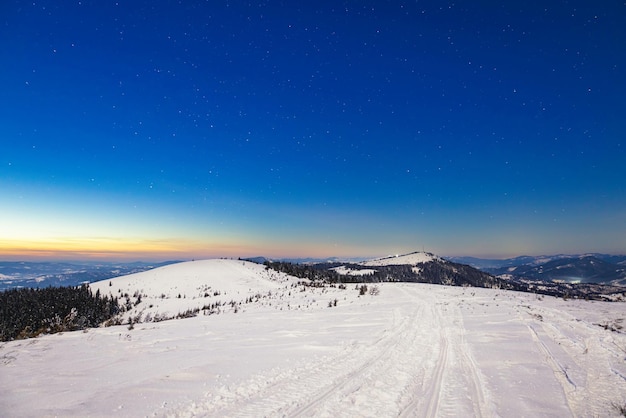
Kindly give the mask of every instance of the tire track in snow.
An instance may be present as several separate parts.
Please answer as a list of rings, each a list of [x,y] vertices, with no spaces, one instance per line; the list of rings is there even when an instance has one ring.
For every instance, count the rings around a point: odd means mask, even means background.
[[[301,417],[306,416],[341,417],[364,416],[485,416],[485,396],[478,371],[463,335],[464,331],[462,317],[458,307],[440,303],[423,292],[414,291],[410,286],[398,285],[395,289],[405,294],[401,305],[394,308],[387,327],[376,339],[351,345],[332,355],[306,363],[300,367],[271,371],[229,388],[224,388],[218,393],[207,394],[207,398],[175,415],[182,416],[278,416]]]
[[[399,356],[405,356],[398,350],[404,346],[400,343],[417,328],[415,322],[419,315],[422,307],[418,306],[411,315],[401,314],[398,309],[394,310],[389,328],[381,333],[380,337],[368,345],[357,345],[347,347],[340,353],[299,368],[279,371],[262,376],[258,376],[233,388],[223,388],[220,394],[198,404],[192,404],[184,411],[180,411],[176,416],[200,415],[243,416],[298,416],[315,414],[324,409],[336,410],[347,394],[358,392],[373,381],[373,377],[385,374],[397,364]],[[347,410],[349,406],[342,405],[341,409]]]
[[[438,304],[432,306],[434,330],[438,330],[438,343],[431,358],[435,362],[428,377],[419,387],[415,387],[413,397],[400,413],[400,417],[470,416],[478,417],[494,415],[488,408],[483,380],[463,335],[465,330],[460,309],[452,304]]]
[[[571,379],[568,374],[566,369],[559,363],[558,359],[554,356],[546,345],[541,339],[536,330],[531,324],[526,324],[531,334],[532,339],[543,354],[547,364],[553,370],[554,374],[561,385],[564,392],[568,407],[573,416],[575,415],[572,408],[571,401],[571,393],[575,392],[577,388],[576,384]]]
[[[418,416],[426,416],[430,417],[435,416],[438,409],[439,399],[444,371],[446,367],[448,359],[448,344],[447,339],[441,329],[441,315],[438,314],[434,305],[430,307],[431,317],[431,328],[434,330],[440,329],[438,344],[433,346],[432,357],[438,354],[434,362],[435,366],[431,379],[424,379],[420,385],[412,388],[413,393],[409,403],[400,411],[399,416],[404,418]],[[422,357],[421,361],[428,360]],[[425,393],[420,392],[426,388]],[[425,403],[425,406],[420,409]]]
[[[432,381],[429,382],[430,388],[427,394],[428,401],[425,416],[430,417],[434,417],[438,415],[440,398],[442,387],[444,372],[446,369],[448,361],[448,341],[443,334],[441,337],[439,348],[439,356],[437,360],[437,366]]]
[[[487,412],[486,397],[484,391],[484,385],[479,373],[478,368],[471,354],[464,338],[461,339],[463,340],[454,346],[459,348],[459,352],[462,360],[461,363],[463,365],[464,377],[469,378],[468,384],[473,402],[473,417],[480,417],[494,415]]]
[[[602,330],[582,312],[592,307],[602,310],[602,303],[586,302],[580,301],[579,305],[569,311],[559,307],[567,304],[560,302],[548,306],[526,301],[526,304],[518,305],[519,321],[528,331],[530,339],[539,354],[543,364],[551,371],[563,397],[563,404],[573,416],[605,416],[607,412],[606,406],[614,402],[614,395],[604,398],[605,394],[612,394],[623,382],[613,378],[615,374],[611,367],[615,358],[623,359],[623,355],[610,355],[608,350],[602,347]]]
[[[289,412],[286,416],[352,416],[365,414],[369,416],[387,416],[400,409],[403,397],[411,393],[420,377],[425,374],[423,363],[424,355],[433,345],[423,343],[427,338],[423,333],[432,334],[429,327],[425,328],[421,322],[429,322],[430,315],[425,314],[428,310],[424,301],[414,300],[412,311],[403,313],[403,323],[386,342],[386,348],[377,356],[352,373],[345,379],[341,379],[326,389],[311,401]]]
[[[611,392],[611,388],[622,383],[614,379],[616,374],[611,363],[611,358],[624,358],[618,353],[614,352],[612,356],[607,354],[611,352],[603,343],[603,331],[589,322],[581,321],[570,315],[565,315],[561,312],[553,309],[544,308],[542,312],[544,318],[537,321],[525,321],[532,339],[545,359],[547,364],[552,370],[556,379],[561,386],[568,406],[574,416],[600,416],[604,414],[604,410],[594,405],[603,394]],[[604,404],[609,404],[614,401],[610,397],[605,400]],[[623,380],[623,376],[616,375]]]
[[[375,347],[382,345],[381,350],[373,357],[368,358],[357,368],[353,370],[316,394],[313,399],[302,405],[290,411],[287,415],[295,417],[302,416],[310,416],[316,409],[320,409],[321,405],[332,397],[336,397],[340,392],[350,391],[349,385],[355,386],[357,391],[363,384],[363,377],[374,369],[379,369],[382,363],[388,363],[388,359],[393,357],[391,352],[394,348],[399,338],[411,328],[413,321],[407,321],[406,317],[402,324],[395,329],[392,336],[379,339],[375,344]],[[395,310],[394,317],[398,314]]]

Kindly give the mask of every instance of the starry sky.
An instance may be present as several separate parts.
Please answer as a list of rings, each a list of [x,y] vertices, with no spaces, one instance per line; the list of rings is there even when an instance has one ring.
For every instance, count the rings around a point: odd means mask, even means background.
[[[488,257],[589,252],[626,253],[626,4],[621,1],[584,1],[503,2],[485,1],[184,1],[154,0],[4,1],[0,10],[0,259],[98,259],[153,260],[248,256],[289,257],[369,257],[423,250],[443,255],[467,255]]]

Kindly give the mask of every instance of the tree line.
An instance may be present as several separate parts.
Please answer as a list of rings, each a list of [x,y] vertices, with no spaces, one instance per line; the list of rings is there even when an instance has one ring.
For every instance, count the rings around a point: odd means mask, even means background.
[[[325,281],[331,283],[360,283],[397,282],[415,282],[461,286],[486,287],[497,287],[517,290],[516,285],[466,265],[449,262],[432,262],[419,264],[416,268],[410,265],[391,265],[370,267],[357,264],[335,263],[297,264],[286,262],[268,262],[263,263],[269,268],[300,278],[316,281]],[[369,274],[359,275],[339,274],[334,268],[342,266],[350,270],[375,270]]]
[[[33,337],[38,335],[96,327],[117,314],[119,310],[117,298],[101,296],[98,289],[94,295],[88,285],[72,287],[24,288],[6,290],[0,293],[0,341],[7,341]]]

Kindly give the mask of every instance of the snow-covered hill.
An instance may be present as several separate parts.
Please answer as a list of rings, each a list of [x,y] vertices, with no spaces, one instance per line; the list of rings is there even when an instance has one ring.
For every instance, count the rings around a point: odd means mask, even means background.
[[[116,297],[122,302],[128,301],[129,308],[122,317],[125,323],[129,318],[138,318],[139,322],[148,320],[170,318],[180,314],[199,309],[206,313],[238,310],[250,299],[267,299],[272,292],[288,289],[301,280],[266,268],[262,265],[246,261],[227,259],[213,259],[178,263],[136,274],[89,284],[93,292],[99,290],[102,295],[110,295]]]
[[[401,265],[410,265],[414,266],[422,263],[426,263],[434,261],[443,261],[441,258],[430,253],[424,252],[414,252],[409,254],[392,256],[371,260],[365,261],[359,264],[367,266],[378,266]]]
[[[626,316],[626,304],[561,299],[493,289],[468,288],[414,283],[380,283],[377,291],[361,295],[357,285],[316,287],[297,284],[299,280],[267,270],[262,266],[236,260],[211,260],[184,263],[92,285],[102,291],[117,294],[139,292],[142,301],[130,310],[145,310],[143,316],[180,312],[217,300],[236,301],[237,311],[230,306],[218,313],[177,320],[116,326],[8,342],[0,345],[0,409],[2,415],[26,417],[67,416],[330,416],[337,417],[486,416],[613,416],[626,402],[626,335],[622,329]]]

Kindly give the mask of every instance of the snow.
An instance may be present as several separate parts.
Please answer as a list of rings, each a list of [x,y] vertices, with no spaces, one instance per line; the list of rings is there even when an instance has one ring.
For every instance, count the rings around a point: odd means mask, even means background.
[[[342,275],[360,276],[369,275],[376,273],[376,270],[372,269],[352,269],[348,268],[345,266],[340,266],[332,269],[333,270]]]
[[[123,300],[123,295],[128,294],[133,304],[138,299],[132,295],[141,295],[141,303],[125,314],[124,319],[140,314],[144,317],[159,314],[163,317],[170,317],[191,309],[199,309],[210,304],[221,304],[220,311],[233,309],[232,303],[243,303],[250,297],[267,297],[278,290],[287,288],[300,280],[270,269],[262,265],[246,261],[226,259],[214,259],[173,264],[147,271],[93,283],[90,286],[95,293],[99,289],[102,295],[111,295]]]
[[[299,280],[270,271],[261,266],[235,260],[207,260],[179,264],[92,285],[104,292],[143,291],[142,302],[132,309],[159,302],[164,305],[145,309],[154,314],[182,311],[214,299],[244,300],[254,294],[264,295],[252,302],[242,303],[236,314],[230,307],[219,314],[197,316],[186,319],[136,324],[132,330],[126,325],[52,335],[0,344],[0,410],[7,416],[33,417],[44,416],[176,416],[307,416],[330,417],[375,416],[616,416],[611,404],[626,405],[626,335],[620,329],[626,315],[626,304],[561,299],[499,290],[440,286],[414,283],[377,283],[380,294],[360,296],[356,286],[315,288],[296,284]],[[199,296],[206,287],[221,293],[217,296]]]
[[[418,264],[425,263],[436,260],[441,260],[440,258],[432,254],[424,252],[417,252],[404,255],[393,256],[371,260],[359,263],[366,266],[377,266],[400,265],[412,265],[414,266]]]

